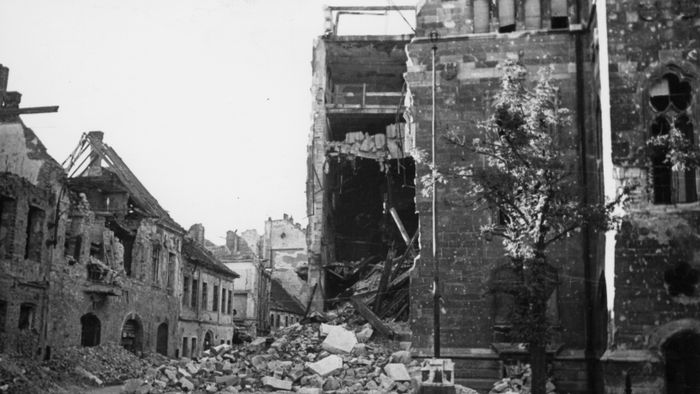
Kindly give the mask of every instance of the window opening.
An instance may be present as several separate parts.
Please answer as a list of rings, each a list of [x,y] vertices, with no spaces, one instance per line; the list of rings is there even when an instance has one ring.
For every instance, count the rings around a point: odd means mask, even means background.
[[[207,298],[208,294],[208,284],[204,282],[202,282],[202,290],[201,305],[201,309],[203,310],[207,310],[208,300]]]
[[[516,31],[515,14],[515,0],[498,0],[498,8],[499,26],[498,33],[507,33]]]
[[[35,324],[35,317],[36,305],[29,303],[23,303],[20,307],[20,313],[18,323],[18,327],[20,330],[27,329],[33,329]]]
[[[186,276],[183,279],[183,287],[182,304],[183,306],[187,306],[188,302],[190,299],[190,278]]]
[[[216,285],[214,285],[213,288],[213,294],[212,311],[218,311],[219,299],[219,287]]]
[[[5,327],[7,316],[7,302],[3,300],[0,300],[0,332],[5,332]]]
[[[551,0],[551,29],[565,29],[569,27],[568,8],[567,0]]]
[[[101,334],[101,322],[93,313],[89,313],[82,316],[80,320],[81,322],[81,346],[90,347],[96,346],[100,344]]]
[[[11,258],[13,251],[13,243],[15,215],[15,200],[4,196],[0,196],[0,257]]]
[[[525,3],[524,10],[525,28],[529,30],[536,30],[541,28],[541,15],[540,0],[526,0]]]
[[[152,282],[157,285],[159,284],[160,262],[160,255],[161,247],[154,244],[152,248]]]
[[[198,288],[198,280],[193,279],[192,281],[191,300],[191,308],[196,310],[197,306],[197,298],[199,289]]]
[[[43,227],[44,211],[36,207],[30,206],[29,210],[26,230],[25,259],[28,259],[36,261],[40,261],[42,248],[41,247],[43,236]]]
[[[173,253],[169,253],[168,263],[167,278],[167,289],[170,294],[173,294],[174,289],[175,271],[176,255]]]

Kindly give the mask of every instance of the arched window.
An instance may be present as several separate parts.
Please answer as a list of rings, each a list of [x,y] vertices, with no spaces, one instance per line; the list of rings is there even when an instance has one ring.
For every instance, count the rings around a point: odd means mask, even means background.
[[[650,137],[659,137],[668,136],[673,128],[691,144],[696,145],[697,141],[694,134],[693,115],[693,106],[691,82],[682,72],[675,67],[671,67],[660,77],[653,81],[648,91],[648,104],[651,112]],[[697,170],[692,168],[676,171],[672,169],[672,164],[667,160],[668,146],[655,146],[650,153],[651,171],[650,178],[653,189],[653,204],[666,204],[692,202],[697,201]]]

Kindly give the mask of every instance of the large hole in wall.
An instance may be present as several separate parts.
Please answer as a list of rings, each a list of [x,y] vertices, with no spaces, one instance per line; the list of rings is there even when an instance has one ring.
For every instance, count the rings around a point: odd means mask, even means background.
[[[345,159],[330,159],[328,168],[330,221],[332,228],[332,238],[335,254],[332,264],[354,268],[346,271],[350,274],[359,262],[368,262],[364,271],[346,275],[326,274],[326,299],[343,301],[353,293],[351,287],[375,265],[381,265],[392,247],[396,256],[402,256],[406,251],[407,247],[397,223],[389,211],[393,207],[410,238],[414,235],[418,227],[418,217],[415,206],[415,161],[410,157],[402,159],[391,159],[383,170],[376,160],[363,158]]]

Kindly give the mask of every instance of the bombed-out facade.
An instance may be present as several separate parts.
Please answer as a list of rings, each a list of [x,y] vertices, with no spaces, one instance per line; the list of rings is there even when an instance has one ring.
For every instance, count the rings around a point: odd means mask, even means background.
[[[696,126],[698,121],[700,9],[694,1],[648,1],[498,0],[430,0],[419,3],[414,35],[338,35],[339,13],[376,12],[372,7],[328,8],[327,33],[315,41],[312,79],[313,121],[308,155],[307,206],[309,217],[309,280],[323,283],[324,295],[314,297],[317,304],[345,299],[348,278],[372,256],[414,249],[420,252],[410,272],[410,314],[391,316],[407,319],[412,329],[412,352],[419,358],[433,355],[433,281],[432,240],[436,237],[443,311],[440,316],[442,355],[454,359],[456,380],[485,393],[494,381],[506,375],[510,364],[528,359],[525,349],[510,338],[510,296],[493,290],[512,276],[500,242],[479,236],[481,227],[501,219],[490,207],[468,208],[461,203],[467,183],[453,180],[438,184],[435,211],[419,180],[430,178],[433,85],[435,90],[437,170],[480,164],[482,159],[447,142],[455,132],[469,139],[480,137],[477,124],[491,114],[493,97],[499,88],[499,63],[511,59],[522,63],[534,79],[540,67],[551,67],[561,107],[570,109],[572,123],[558,134],[560,146],[571,156],[583,200],[593,202],[612,198],[624,188],[633,188],[615,235],[598,233],[586,228],[553,246],[548,261],[556,271],[557,285],[548,298],[548,317],[555,330],[548,352],[549,367],[559,392],[684,392],[684,387],[698,387],[700,322],[696,289],[698,277],[697,169],[674,166],[666,160],[668,150],[649,148],[649,139],[680,133],[697,147]],[[391,282],[401,279],[389,262],[382,267]],[[382,293],[382,281],[367,284],[372,291]],[[438,223],[434,234],[430,225],[434,214]],[[435,56],[435,80],[433,84],[433,52]],[[378,297],[364,297],[370,305]]]
[[[84,133],[75,150],[62,166],[50,156],[34,132],[26,127],[19,118],[19,93],[5,91],[8,71],[1,66],[3,104],[0,111],[0,278],[0,346],[2,351],[47,359],[64,347],[116,343],[136,353],[157,352],[167,356],[194,355],[190,342],[184,345],[183,337],[186,333],[189,342],[196,334],[199,345],[207,345],[207,333],[217,331],[209,341],[211,345],[232,340],[234,328],[232,317],[233,280],[237,275],[209,254],[200,255],[185,236],[185,230],[173,220],[135,176],[112,148],[103,142],[103,132]],[[184,308],[185,291],[190,296],[191,278],[212,282],[211,307],[221,305],[220,313],[213,317],[209,313],[196,323],[198,330],[190,332],[181,319],[189,321],[188,310]]]

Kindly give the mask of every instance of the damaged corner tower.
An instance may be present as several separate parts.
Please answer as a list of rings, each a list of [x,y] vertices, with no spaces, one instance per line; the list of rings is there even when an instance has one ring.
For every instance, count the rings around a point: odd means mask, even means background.
[[[406,122],[406,91],[403,75],[406,70],[406,47],[411,35],[340,35],[338,23],[345,14],[360,15],[365,12],[396,11],[392,6],[380,11],[374,7],[331,7],[326,9],[326,33],[314,43],[312,94],[313,122],[308,149],[307,197],[309,268],[308,282],[313,293],[311,305],[318,310],[357,294],[379,314],[403,318],[408,317],[408,300],[407,275],[400,275],[411,267],[415,250],[409,246],[418,226],[418,218],[415,206],[415,163],[410,154],[413,135],[410,122]],[[392,309],[390,301],[381,302],[381,293],[374,297],[361,290],[363,286],[368,290],[391,289],[393,295],[406,301]],[[402,262],[394,256],[404,256]]]

